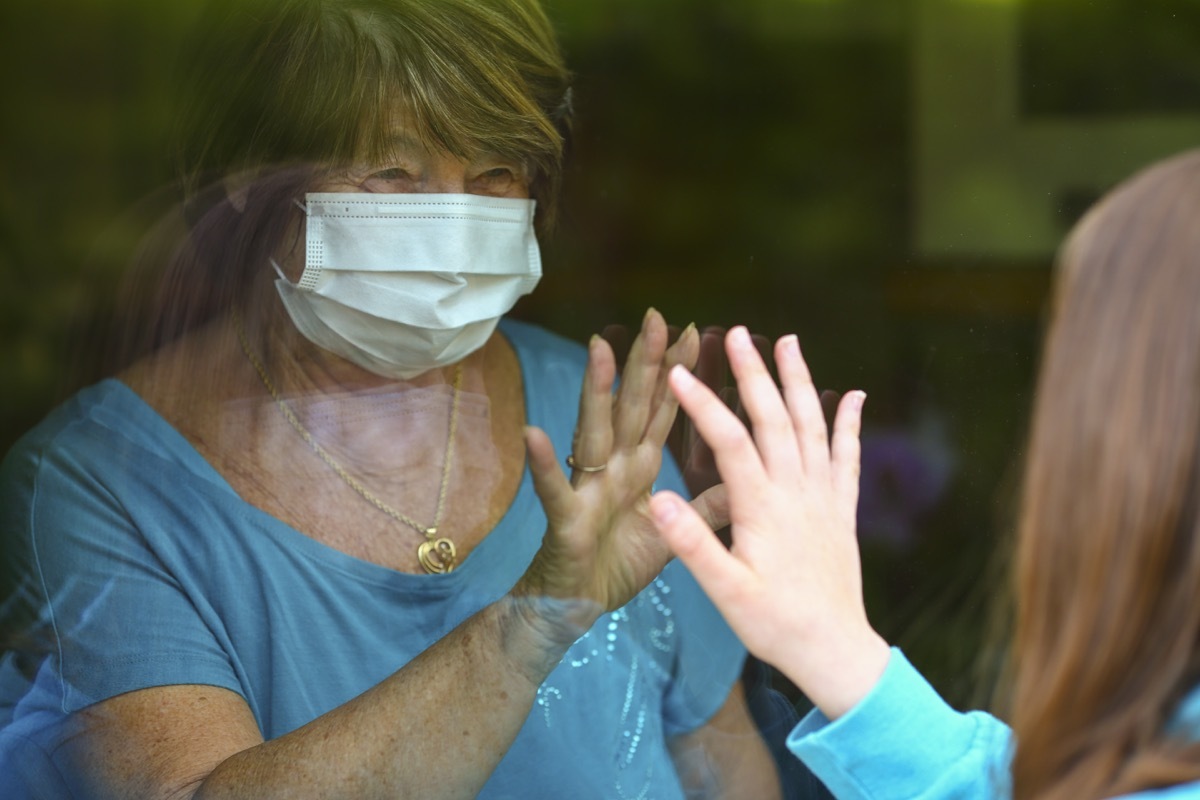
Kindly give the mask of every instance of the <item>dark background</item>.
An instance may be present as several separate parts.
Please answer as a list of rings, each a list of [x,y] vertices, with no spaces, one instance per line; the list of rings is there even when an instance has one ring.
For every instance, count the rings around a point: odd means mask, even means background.
[[[543,247],[547,278],[516,312],[579,340],[613,323],[635,325],[650,304],[675,324],[746,325],[769,337],[798,332],[819,384],[841,391],[858,387],[867,390],[862,528],[868,602],[873,619],[955,703],[981,699],[989,676],[988,610],[1002,586],[992,555],[1008,534],[1053,253],[1019,260],[967,249],[944,257],[915,252],[912,68],[916,0],[548,0],[576,80],[577,138],[560,229]],[[1,451],[40,418],[70,384],[71,332],[100,311],[143,230],[134,208],[170,182],[165,143],[169,125],[170,60],[197,0],[8,0],[0,12],[0,275]],[[1200,91],[1200,5],[1182,0],[1026,0],[1020,6],[1020,113],[1032,119],[1195,113]],[[1085,192],[1063,220],[1063,230],[1093,197]]]

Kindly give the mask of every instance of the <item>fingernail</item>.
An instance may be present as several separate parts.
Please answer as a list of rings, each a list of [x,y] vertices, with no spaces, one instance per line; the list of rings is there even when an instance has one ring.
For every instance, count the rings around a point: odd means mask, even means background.
[[[785,353],[791,356],[799,356],[800,352],[798,337],[794,334],[788,334],[783,339],[783,348]]]
[[[649,307],[646,312],[643,319],[642,327],[645,328],[652,316],[657,313],[654,307]]]
[[[862,409],[867,396],[865,392],[859,390],[854,393],[852,400],[853,407],[856,412]]]
[[[680,364],[677,364],[671,368],[671,379],[679,384],[683,388],[689,387],[697,380],[690,371]]]
[[[651,512],[657,524],[662,525],[668,525],[678,517],[679,510],[673,497],[656,495],[652,498],[651,505]]]
[[[748,330],[743,326],[737,326],[730,330],[729,336],[733,344],[739,348],[743,349],[748,348],[753,348],[753,344]]]

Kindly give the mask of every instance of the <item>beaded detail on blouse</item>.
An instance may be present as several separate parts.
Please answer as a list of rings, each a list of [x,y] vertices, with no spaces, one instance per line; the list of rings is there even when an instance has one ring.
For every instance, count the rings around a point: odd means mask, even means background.
[[[562,670],[604,670],[616,676],[623,672],[617,663],[624,666],[622,704],[619,716],[618,736],[610,756],[618,771],[613,796],[624,799],[645,798],[656,784],[653,773],[655,761],[637,758],[647,737],[647,725],[660,723],[661,710],[650,702],[661,697],[661,691],[647,691],[646,686],[664,686],[672,680],[668,665],[675,648],[676,627],[666,598],[671,593],[671,586],[660,577],[626,606],[609,613],[574,643],[563,658],[559,668],[538,688],[534,713],[547,728],[555,728],[558,713],[572,714],[587,708],[587,699],[566,697],[555,676]],[[641,627],[630,627],[631,617],[636,617]]]

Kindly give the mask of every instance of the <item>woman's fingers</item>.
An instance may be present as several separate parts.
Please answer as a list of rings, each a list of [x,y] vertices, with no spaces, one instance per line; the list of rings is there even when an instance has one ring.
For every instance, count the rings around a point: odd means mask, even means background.
[[[615,363],[619,365],[625,363],[630,348],[629,331],[627,326],[619,324],[609,324],[602,329],[600,336],[608,342],[615,358]]]
[[[534,487],[549,521],[554,526],[568,520],[574,509],[574,492],[570,482],[559,465],[552,442],[547,434],[539,428],[528,425],[523,432]]]
[[[763,461],[768,471],[798,472],[802,465],[794,443],[795,437],[792,420],[775,384],[748,331],[738,325],[727,334],[726,346],[731,368],[737,381],[738,395],[747,413],[754,431],[754,438]]]
[[[666,352],[656,378],[656,385],[651,407],[651,416],[646,428],[644,439],[648,441],[658,449],[665,443],[677,416],[678,403],[668,384],[668,374],[674,366],[679,365],[690,371],[695,367],[699,353],[699,335],[694,325],[688,325]]]
[[[613,448],[617,450],[636,448],[642,441],[650,416],[650,408],[663,358],[666,350],[667,330],[663,317],[655,309],[649,309],[644,317],[641,331],[633,343],[623,372],[612,423]]]
[[[731,521],[730,501],[726,486],[722,482],[709,487],[694,497],[690,502],[692,508],[713,531],[720,531],[730,525]]]
[[[795,439],[807,476],[816,478],[829,476],[830,445],[824,413],[809,370],[803,358],[795,334],[780,338],[776,345],[776,363],[780,375],[784,398],[790,415],[795,433]]]
[[[588,346],[588,362],[581,391],[579,417],[572,448],[571,458],[577,467],[596,467],[607,464],[613,447],[612,408],[612,389],[616,374],[615,359],[609,343],[599,336],[593,336]],[[588,473],[576,472],[577,477]]]

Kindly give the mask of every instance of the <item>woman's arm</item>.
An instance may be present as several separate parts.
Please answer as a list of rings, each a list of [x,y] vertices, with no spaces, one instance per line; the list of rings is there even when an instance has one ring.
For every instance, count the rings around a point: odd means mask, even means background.
[[[509,596],[482,610],[374,688],[292,732],[265,743],[244,700],[231,691],[202,686],[161,687],[130,692],[90,706],[72,718],[74,735],[62,753],[87,781],[82,796],[134,798],[243,797],[475,797],[513,741],[531,709],[538,687],[573,641],[603,612],[623,605],[662,569],[669,555],[648,516],[649,491],[661,465],[663,441],[678,408],[666,385],[666,371],[672,364],[692,365],[697,345],[694,328],[668,349],[665,322],[651,311],[634,346],[614,401],[615,364],[608,346],[597,338],[591,342],[574,451],[578,464],[608,464],[604,472],[564,475],[548,438],[536,429],[527,430],[530,464],[549,522],[542,548],[531,567]],[[719,492],[697,500],[697,508],[711,517]]]
[[[78,734],[70,741],[68,770],[83,776],[82,797],[144,798],[475,797],[523,724],[542,678],[552,669],[562,652],[532,625],[529,611],[506,599],[479,612],[399,671],[365,693],[287,735],[265,742],[243,698],[227,690],[202,686],[159,687],[121,695],[80,711],[72,723]]]
[[[737,800],[744,798],[770,800],[781,797],[780,781],[774,761],[749,713],[740,680],[723,704],[707,723],[694,731],[674,738],[670,743],[671,753],[687,797]]]

